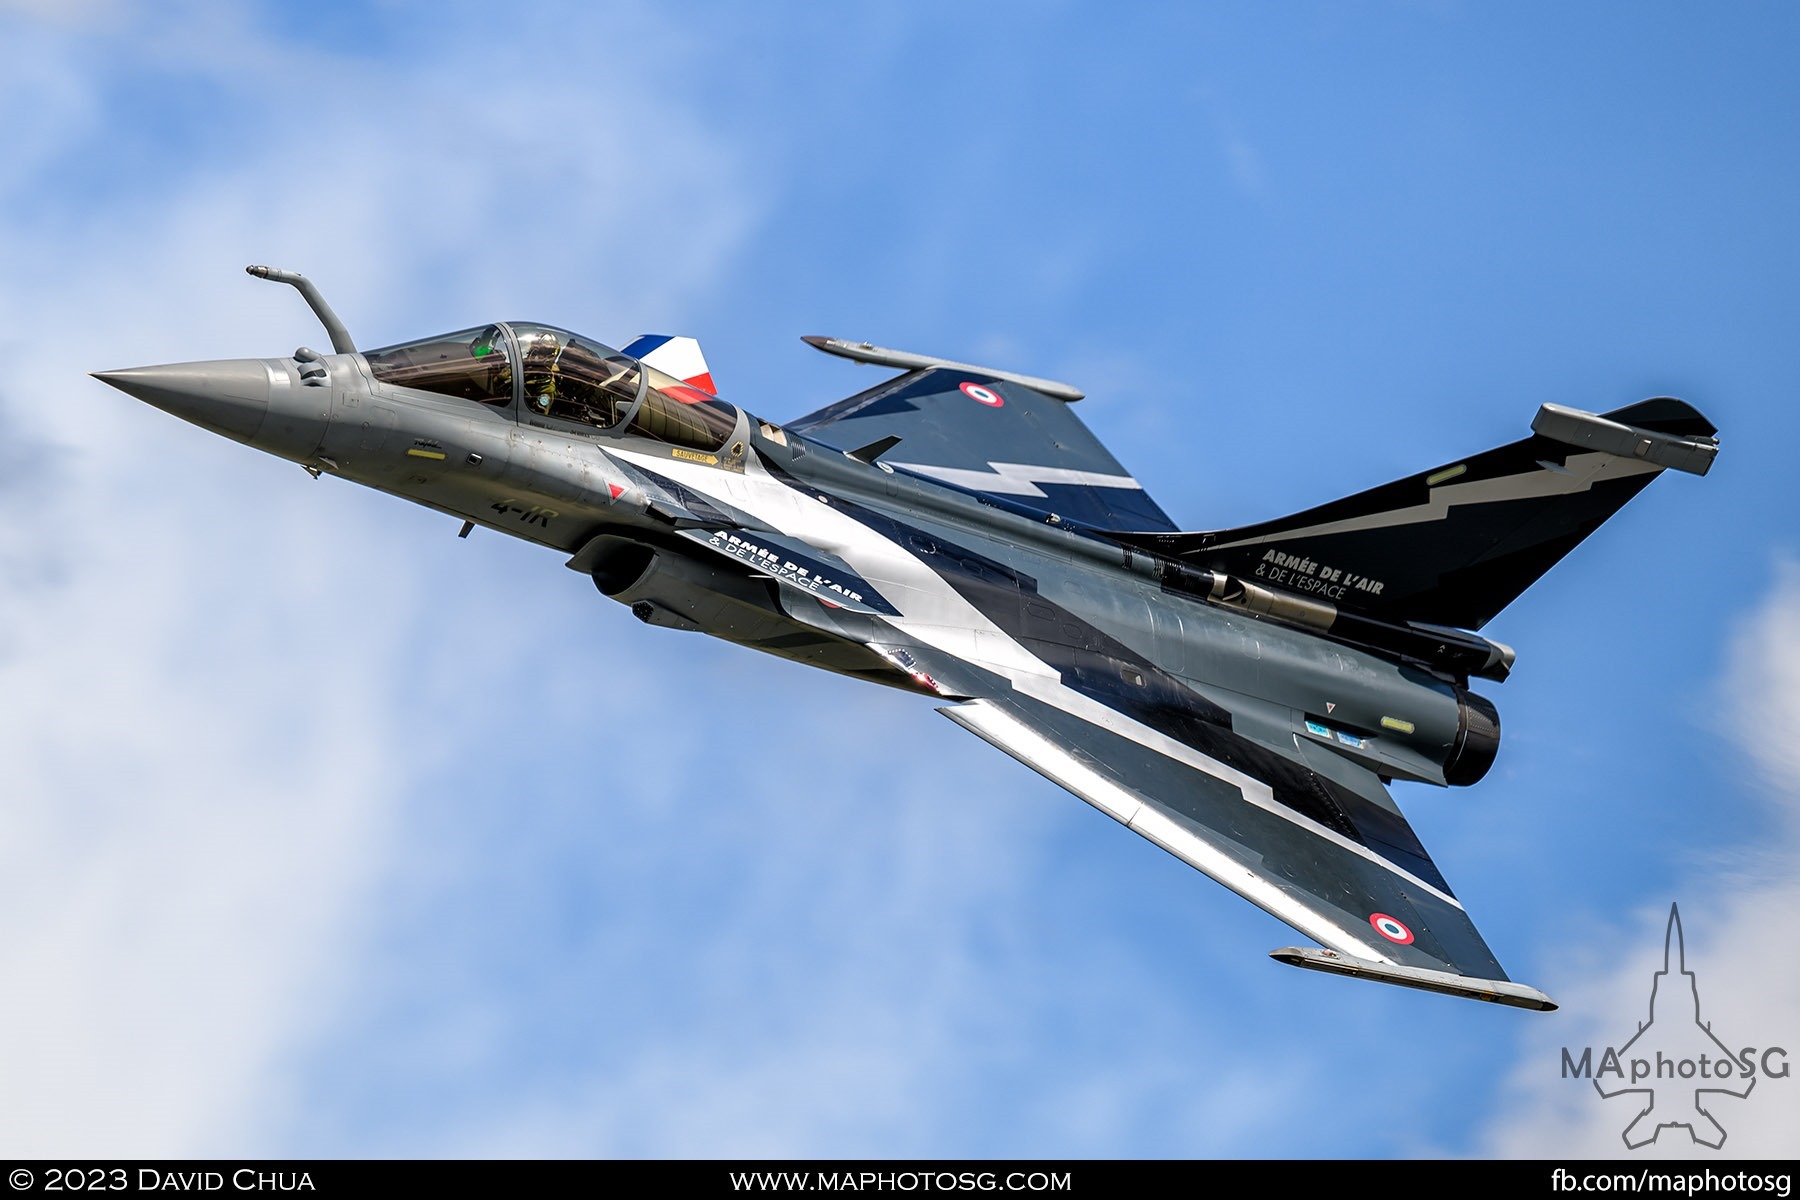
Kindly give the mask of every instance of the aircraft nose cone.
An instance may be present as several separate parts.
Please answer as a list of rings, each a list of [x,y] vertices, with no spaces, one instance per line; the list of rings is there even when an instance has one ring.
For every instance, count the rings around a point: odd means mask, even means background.
[[[197,425],[240,441],[254,440],[268,412],[271,390],[269,370],[261,359],[239,359],[151,366],[93,373],[93,377],[151,405]]]

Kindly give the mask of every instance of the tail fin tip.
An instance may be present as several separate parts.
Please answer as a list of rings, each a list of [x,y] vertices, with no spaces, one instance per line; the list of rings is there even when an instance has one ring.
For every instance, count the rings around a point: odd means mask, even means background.
[[[1597,451],[1702,476],[1708,472],[1717,453],[1716,430],[1692,407],[1672,398],[1658,398],[1620,409],[1603,416],[1554,404],[1543,404],[1531,425],[1535,434],[1584,450]]]

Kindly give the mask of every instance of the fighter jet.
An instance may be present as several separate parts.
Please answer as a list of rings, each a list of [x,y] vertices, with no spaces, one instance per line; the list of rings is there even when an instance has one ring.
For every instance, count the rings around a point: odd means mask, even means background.
[[[1393,781],[1468,787],[1486,774],[1501,743],[1498,711],[1469,682],[1505,680],[1515,653],[1478,630],[1665,469],[1705,475],[1717,452],[1716,428],[1684,401],[1656,397],[1601,415],[1544,403],[1525,437],[1296,514],[1238,528],[1183,532],[1073,412],[1083,393],[1061,382],[832,338],[806,337],[818,350],[900,373],[814,413],[778,424],[722,400],[693,338],[641,336],[619,349],[551,325],[502,321],[361,353],[314,285],[294,272],[251,266],[251,275],[296,286],[325,327],[333,351],[101,371],[100,380],[187,421],[285,459],[446,513],[555,550],[602,593],[648,624],[690,631],[933,698],[943,715],[1319,943],[1273,950],[1276,960],[1312,969],[1541,1011],[1556,1007],[1544,992],[1509,979],[1387,789]]]

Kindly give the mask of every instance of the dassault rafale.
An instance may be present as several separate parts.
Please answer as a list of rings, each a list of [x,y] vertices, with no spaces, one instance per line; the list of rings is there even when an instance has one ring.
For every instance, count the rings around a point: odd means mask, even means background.
[[[1705,475],[1718,449],[1714,426],[1684,401],[1656,397],[1601,415],[1544,403],[1524,438],[1286,517],[1230,529],[1182,532],[1073,413],[1082,392],[1052,380],[819,336],[804,339],[818,350],[900,373],[809,415],[777,424],[721,400],[694,339],[644,335],[618,349],[550,325],[506,321],[363,352],[305,276],[253,266],[250,275],[295,286],[324,325],[332,351],[102,371],[99,380],[180,418],[304,467],[379,489],[476,525],[547,546],[645,623],[694,632],[936,699],[943,715],[1319,943],[1271,952],[1295,966],[1538,1010],[1556,1007],[1545,993],[1509,979],[1387,789],[1393,781],[1472,786],[1490,769],[1501,741],[1497,709],[1469,683],[1506,679],[1515,652],[1478,631],[1666,468]]]

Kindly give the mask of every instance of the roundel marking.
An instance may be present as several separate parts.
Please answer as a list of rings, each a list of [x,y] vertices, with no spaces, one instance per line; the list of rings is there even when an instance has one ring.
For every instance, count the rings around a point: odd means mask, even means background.
[[[984,405],[991,407],[1001,407],[1004,403],[1003,398],[987,387],[971,382],[965,382],[960,385],[960,390],[969,397]]]
[[[1370,922],[1373,928],[1383,937],[1398,944],[1411,944],[1414,940],[1414,934],[1406,925],[1389,915],[1377,912],[1371,915]]]

